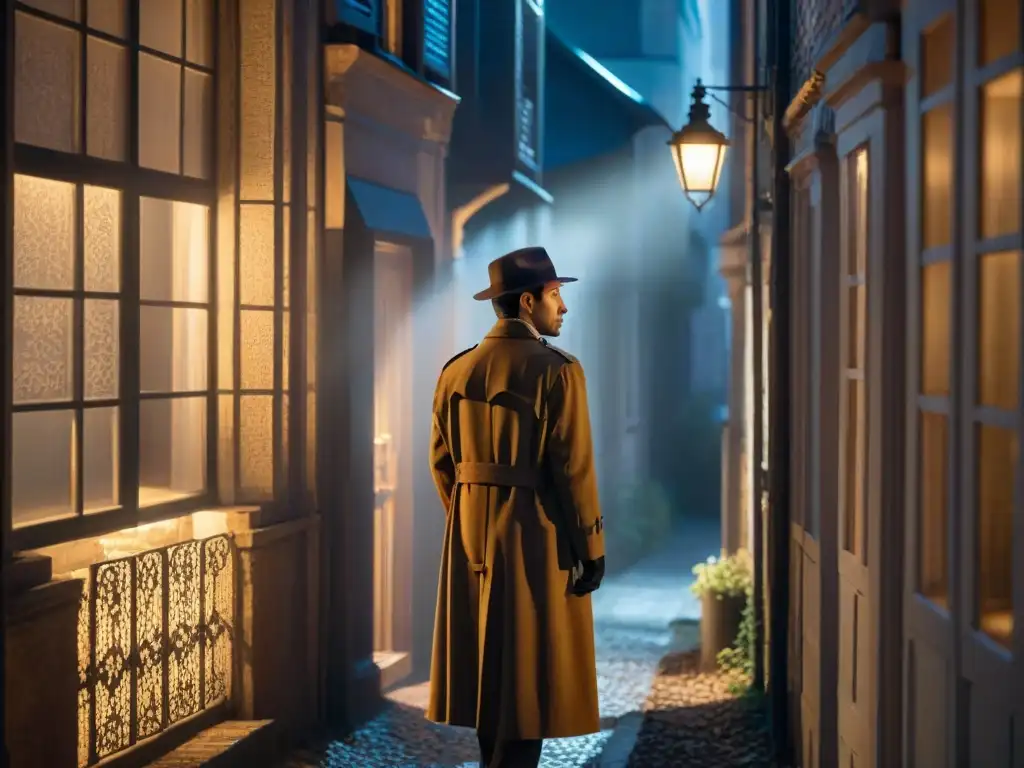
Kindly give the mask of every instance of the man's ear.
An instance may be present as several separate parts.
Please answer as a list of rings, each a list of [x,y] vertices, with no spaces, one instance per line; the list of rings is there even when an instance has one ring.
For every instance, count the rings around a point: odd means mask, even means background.
[[[534,305],[534,297],[531,292],[527,291],[520,296],[520,307],[528,312],[532,313]]]

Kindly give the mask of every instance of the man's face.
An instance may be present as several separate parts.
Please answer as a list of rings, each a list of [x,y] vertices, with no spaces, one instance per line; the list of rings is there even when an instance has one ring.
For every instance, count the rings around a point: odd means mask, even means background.
[[[563,316],[568,312],[560,294],[560,283],[553,283],[544,287],[541,298],[537,300],[531,293],[525,293],[521,301],[521,316],[530,322],[540,335],[554,337],[559,336],[563,320]]]

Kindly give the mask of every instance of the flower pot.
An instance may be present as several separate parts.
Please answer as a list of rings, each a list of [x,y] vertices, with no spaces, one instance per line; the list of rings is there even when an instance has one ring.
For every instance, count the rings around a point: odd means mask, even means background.
[[[701,667],[706,671],[713,671],[717,665],[717,656],[720,651],[734,646],[739,630],[746,601],[746,596],[725,596],[709,592],[702,594],[701,633]]]

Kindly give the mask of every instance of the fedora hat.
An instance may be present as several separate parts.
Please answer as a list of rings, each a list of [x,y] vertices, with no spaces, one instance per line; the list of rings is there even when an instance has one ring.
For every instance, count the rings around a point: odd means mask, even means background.
[[[551,283],[564,283],[575,282],[578,278],[558,276],[554,266],[546,250],[542,247],[526,247],[508,253],[492,261],[488,266],[490,287],[474,295],[474,299],[480,301],[493,299],[503,295],[525,291]]]

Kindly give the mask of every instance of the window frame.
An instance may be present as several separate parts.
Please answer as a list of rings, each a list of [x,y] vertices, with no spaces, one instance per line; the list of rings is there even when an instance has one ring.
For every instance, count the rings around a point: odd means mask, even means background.
[[[1024,420],[1021,416],[1024,380],[1020,367],[1024,351],[1018,346],[1017,406],[1011,410],[981,403],[978,369],[981,362],[981,345],[978,335],[981,328],[980,296],[982,263],[985,256],[1008,252],[1016,254],[1018,289],[1018,335],[1024,338],[1024,209],[1018,212],[1016,231],[986,238],[982,231],[982,213],[978,195],[970,192],[982,189],[982,109],[985,86],[1003,76],[1018,72],[1024,77],[1024,41],[1018,36],[1017,49],[989,62],[982,62],[980,17],[982,3],[966,8],[961,37],[964,53],[962,60],[962,101],[957,125],[963,140],[954,149],[961,154],[964,183],[960,191],[959,234],[953,257],[959,264],[952,320],[955,328],[953,358],[968,360],[953,383],[961,392],[955,412],[956,431],[950,439],[958,440],[961,460],[953,470],[959,474],[961,493],[956,501],[959,524],[961,577],[956,596],[961,601],[961,625],[976,648],[972,665],[995,678],[1000,661],[1012,663],[1024,655],[1024,623],[1019,621],[1024,603],[1020,587],[1024,569],[1024,558],[1019,556],[1023,530],[1019,524],[1024,499],[1020,491],[1024,468]],[[1010,490],[1012,497],[1010,583],[1012,628],[1006,643],[982,627],[981,539],[980,464],[980,430],[984,426],[1013,434],[1017,448]],[[1018,185],[1024,185],[1024,174],[1018,175]]]
[[[94,186],[117,190],[121,193],[119,318],[118,385],[118,505],[98,512],[82,513],[81,434],[75,435],[74,516],[14,528],[13,498],[9,486],[4,501],[10,510],[7,521],[13,551],[34,549],[188,514],[217,504],[217,389],[216,177],[217,137],[215,111],[219,81],[216,65],[220,7],[219,0],[210,0],[212,59],[209,68],[186,61],[188,0],[182,0],[182,47],[180,59],[139,44],[140,0],[126,2],[126,37],[122,39],[91,28],[87,22],[87,5],[83,2],[78,21],[67,20],[17,1],[14,14],[24,14],[75,30],[80,37],[76,152],[71,153],[23,143],[13,143],[12,175],[23,175],[76,184],[75,251],[76,290],[60,292],[16,289],[10,272],[4,299],[12,304],[15,295],[68,295],[74,298],[73,352],[75,364],[73,399],[56,403],[15,405],[9,380],[5,407],[7,420],[17,412],[74,409],[80,422],[84,409],[108,405],[107,401],[85,401],[79,397],[84,354],[82,321],[86,297],[111,298],[110,294],[80,290],[84,225],[83,186]],[[139,507],[139,411],[141,401],[152,398],[140,391],[140,215],[143,196],[200,205],[208,209],[207,253],[208,295],[207,350],[205,490],[197,494],[148,507]],[[88,154],[86,131],[88,72],[86,58],[89,36],[121,45],[127,50],[127,111],[124,160],[108,160]],[[139,70],[141,53],[179,64],[182,87],[179,96],[178,172],[173,174],[139,165],[141,119]],[[211,112],[205,128],[210,163],[208,179],[200,179],[183,175],[185,130],[184,83],[186,66],[211,76]],[[8,353],[8,379],[13,380],[13,360]],[[13,217],[13,198],[8,205]],[[8,129],[14,134],[14,119]]]
[[[871,140],[867,139],[840,156],[840,198],[841,266],[839,272],[840,290],[839,407],[839,521],[838,534],[840,549],[867,565],[868,552],[869,466],[868,460],[870,432],[870,339],[869,324],[872,223],[870,212],[870,188],[872,172]],[[848,503],[851,474],[849,450],[849,390],[853,381],[858,382],[861,390],[857,414],[860,433],[857,437],[854,480],[859,486],[859,505],[851,530]],[[850,357],[852,338],[850,326],[850,296],[854,288],[864,292],[857,318],[860,337],[856,342],[859,352],[859,365],[851,365]],[[865,182],[864,201],[859,201],[855,209],[851,197],[859,192],[857,181],[857,163],[860,156],[866,156],[867,173]],[[863,263],[857,265],[858,272],[850,273],[850,259],[859,257],[850,253],[857,244],[858,234],[863,238]],[[861,214],[864,220],[850,221],[853,214]],[[864,211],[860,211],[860,202],[865,202]],[[861,225],[863,229],[858,233],[855,228]]]

